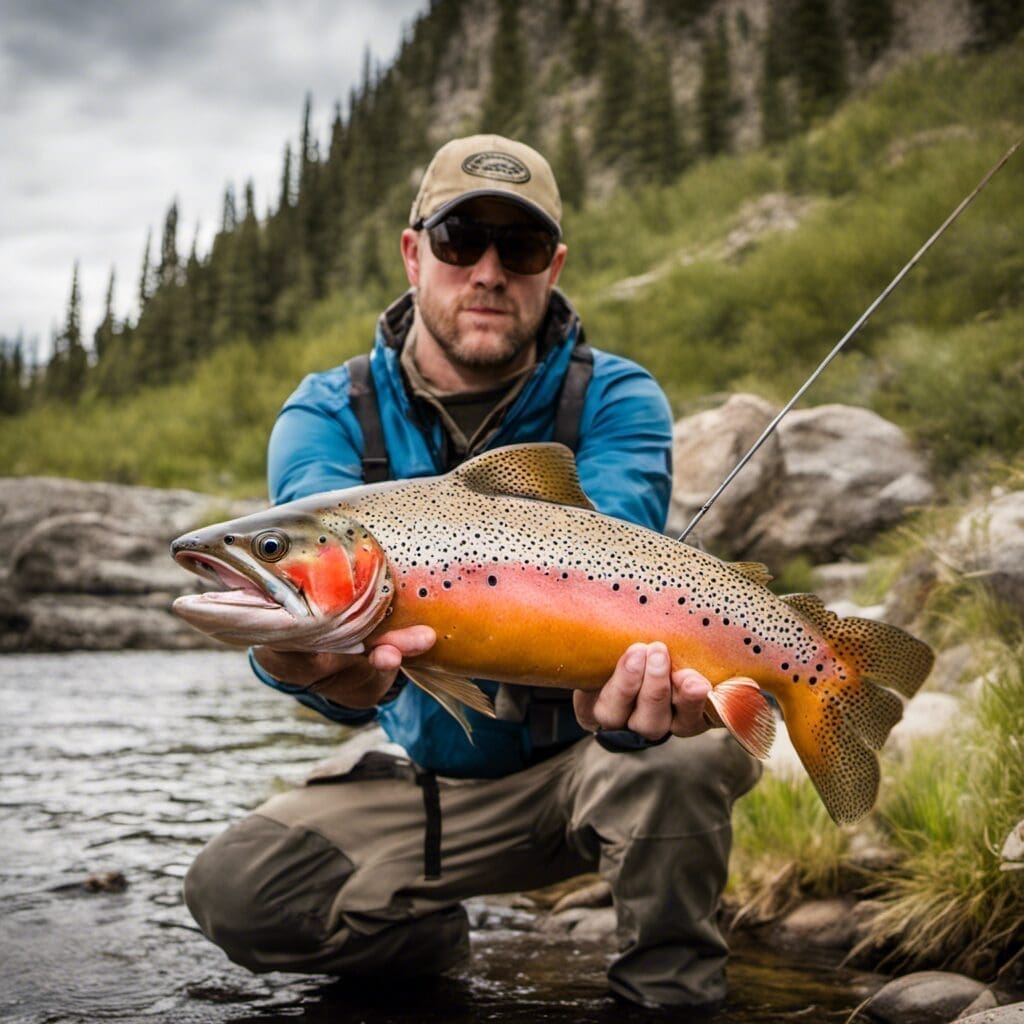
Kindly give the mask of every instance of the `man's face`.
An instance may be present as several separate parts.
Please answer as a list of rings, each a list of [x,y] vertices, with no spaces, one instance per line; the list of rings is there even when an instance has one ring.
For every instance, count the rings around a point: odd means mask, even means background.
[[[547,307],[550,293],[558,279],[567,248],[559,243],[550,267],[537,274],[519,274],[508,271],[501,262],[493,243],[474,264],[462,267],[446,264],[433,255],[427,232],[408,229],[403,233],[402,249],[410,282],[415,288],[417,308],[422,323],[454,365],[474,370],[515,368],[534,341]],[[529,224],[534,221],[524,209],[496,199],[471,199],[457,208],[459,218],[471,218],[490,225]]]

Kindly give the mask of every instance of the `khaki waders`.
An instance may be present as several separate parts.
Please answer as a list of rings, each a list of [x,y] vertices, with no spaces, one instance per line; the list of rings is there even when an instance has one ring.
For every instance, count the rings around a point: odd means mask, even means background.
[[[723,729],[631,753],[610,753],[589,737],[529,769],[499,779],[452,780],[418,772],[412,764],[380,753],[368,754],[347,774],[328,776],[271,799],[212,841],[200,853],[185,879],[185,900],[204,933],[238,963],[252,970],[336,974],[433,974],[460,963],[468,954],[468,922],[459,901],[472,896],[537,888],[596,869],[610,882],[616,911],[619,955],[607,972],[612,992],[637,1003],[667,1005],[705,1004],[724,999],[727,948],[717,922],[718,901],[726,880],[732,802],[754,784],[761,769]]]

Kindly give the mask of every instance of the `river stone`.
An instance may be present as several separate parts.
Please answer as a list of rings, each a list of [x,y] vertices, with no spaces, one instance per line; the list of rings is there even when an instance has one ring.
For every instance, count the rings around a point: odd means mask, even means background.
[[[174,597],[203,587],[198,578],[175,565],[168,552],[169,540],[195,526],[255,511],[263,503],[227,501],[196,492],[46,478],[0,478],[0,530],[12,540],[0,556],[0,651],[149,648],[178,649],[218,646],[169,612]]]
[[[673,452],[673,486],[667,531],[675,535],[680,533],[776,415],[777,408],[758,396],[738,393],[730,397],[721,407],[701,412],[678,421],[674,429]],[[771,506],[782,470],[781,451],[777,433],[772,435],[758,453],[722,494],[695,529],[693,537],[706,547],[726,555],[739,555],[744,536],[758,517]]]
[[[987,987],[981,982],[960,974],[938,971],[922,971],[900,977],[882,987],[862,1008],[862,1013],[879,1024],[947,1024],[976,999]]]
[[[1024,1002],[1015,1002],[1015,1003],[977,1012],[972,1012],[969,1016],[957,1018],[958,1024],[1024,1024]]]
[[[997,496],[982,507],[971,511],[958,522],[950,538],[950,545],[955,563],[965,572],[978,574],[999,598],[1024,613],[1024,490],[1002,494],[997,491]]]
[[[855,901],[849,897],[807,901],[786,915],[774,930],[775,939],[782,945],[834,949],[849,949],[857,937],[857,922],[853,913]]]
[[[956,696],[946,693],[927,691],[916,694],[913,699],[904,703],[903,717],[890,732],[886,748],[888,753],[906,755],[913,744],[920,740],[935,737],[949,737],[964,722],[965,714],[963,702]]]
[[[1000,853],[1001,862],[1000,866],[1001,870],[1024,870],[1024,820],[1021,820],[1011,829],[1002,846]]]
[[[898,521],[907,509],[930,502],[935,491],[926,477],[923,460],[914,452],[900,429],[871,411],[859,407],[832,404],[791,412],[778,426],[784,478],[778,487],[779,498],[748,532],[742,545],[746,556],[781,566],[800,553],[823,562],[846,553],[856,544]]]

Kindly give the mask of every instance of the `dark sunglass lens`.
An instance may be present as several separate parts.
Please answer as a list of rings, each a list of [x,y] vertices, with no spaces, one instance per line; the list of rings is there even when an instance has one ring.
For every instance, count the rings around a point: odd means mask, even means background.
[[[537,274],[546,269],[552,262],[556,244],[552,235],[546,231],[528,228],[522,229],[513,228],[505,232],[498,240],[498,252],[502,263],[510,272],[528,275]]]
[[[449,219],[440,223],[428,231],[432,251],[435,257],[447,264],[457,266],[468,266],[477,262],[486,250],[489,240],[487,231],[481,227]]]

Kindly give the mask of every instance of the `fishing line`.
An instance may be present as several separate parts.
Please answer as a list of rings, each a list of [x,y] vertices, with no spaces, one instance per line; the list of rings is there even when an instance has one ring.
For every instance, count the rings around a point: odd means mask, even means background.
[[[975,188],[965,197],[931,236],[868,307],[765,429],[716,490],[693,517],[679,536],[680,541],[685,539],[722,493],[764,443],[783,418],[818,378],[847,343],[860,329],[934,243],[987,185],[992,178],[1008,161],[1024,142],[1024,137],[1016,141],[1002,157],[984,176]]]

